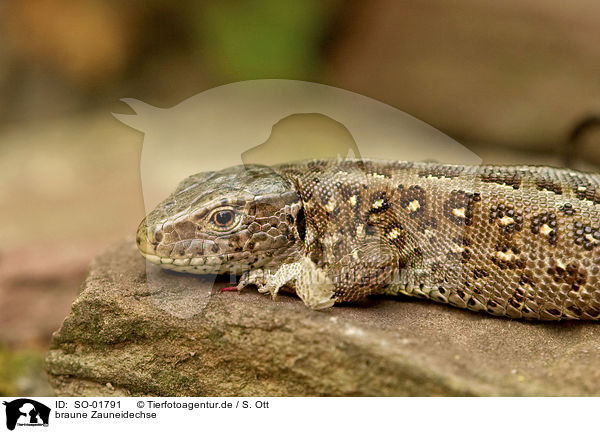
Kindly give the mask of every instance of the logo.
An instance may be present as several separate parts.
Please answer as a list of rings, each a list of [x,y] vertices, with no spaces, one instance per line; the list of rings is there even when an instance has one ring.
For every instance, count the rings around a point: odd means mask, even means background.
[[[150,226],[140,225],[138,246],[147,257],[146,282],[151,288],[156,306],[177,317],[185,319],[198,314],[206,307],[215,293],[216,273],[229,274],[232,286],[251,266],[237,262],[214,242],[215,253],[204,251],[208,244],[198,240],[179,242],[185,248],[177,250],[178,258],[162,260],[153,252],[159,241],[146,235],[158,235],[166,244],[171,242],[170,236],[153,229],[166,226],[175,237],[180,231],[169,228],[181,224],[190,230],[196,223],[189,225],[177,219],[177,202],[164,200],[190,175],[182,191],[196,196],[214,181],[231,203],[246,203],[247,189],[235,183],[244,176],[250,179],[259,179],[271,188],[281,183],[281,175],[264,169],[253,175],[254,165],[270,166],[291,161],[318,159],[370,158],[394,161],[414,161],[437,160],[442,154],[445,162],[478,165],[482,160],[465,147],[432,127],[393,107],[357,93],[316,83],[289,80],[269,79],[232,83],[204,91],[170,108],[159,108],[134,99],[122,99],[136,114],[113,114],[115,118],[144,134],[140,171],[146,215],[162,202],[160,216]],[[314,170],[332,170],[322,175],[336,178],[336,184],[379,182],[388,175],[369,171],[368,164],[358,164],[351,172],[316,166]],[[172,286],[171,276],[161,271],[160,267],[185,272],[205,274],[193,282],[193,287],[184,298],[167,288]],[[346,188],[337,187],[322,206],[333,206]],[[423,209],[411,189],[406,202],[417,214]],[[390,242],[402,242],[400,234],[392,230],[388,235],[392,237],[381,243],[383,249]],[[214,176],[215,170],[233,168],[226,177]],[[224,208],[223,221],[230,222],[231,210]],[[385,197],[376,198],[377,208],[385,206]],[[354,208],[356,200],[353,193],[347,198]],[[330,287],[320,281],[314,287]],[[362,274],[353,273],[353,278],[363,279]],[[276,242],[284,242],[282,235]],[[278,212],[278,203],[272,210]],[[270,263],[265,259],[263,268]]]
[[[6,425],[9,430],[14,430],[16,426],[26,426],[30,427],[41,426],[47,427],[48,425],[51,409],[43,404],[31,399],[22,398],[8,402],[4,402],[6,414]]]

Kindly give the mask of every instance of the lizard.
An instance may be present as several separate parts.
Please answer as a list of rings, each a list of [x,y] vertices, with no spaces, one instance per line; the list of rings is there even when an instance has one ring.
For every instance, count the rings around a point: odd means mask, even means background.
[[[149,262],[174,271],[197,274],[234,274],[239,277],[238,290],[251,285],[275,297],[281,289],[294,291],[312,309],[327,309],[336,303],[359,302],[372,295],[409,295],[495,315],[534,320],[600,320],[600,176],[573,170],[540,166],[454,165],[440,163],[342,159],[304,161],[270,166],[240,165],[218,171],[197,173],[183,180],[176,190],[143,219],[137,230],[136,240],[139,251]]]

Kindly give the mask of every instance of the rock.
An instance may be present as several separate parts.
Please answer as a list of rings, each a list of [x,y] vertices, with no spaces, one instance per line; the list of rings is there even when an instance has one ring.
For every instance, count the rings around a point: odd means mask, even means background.
[[[228,282],[219,280],[213,289],[210,279],[165,272],[145,263],[136,250],[133,239],[127,238],[95,260],[83,287],[62,327],[55,334],[46,361],[46,369],[56,394],[66,396],[160,395],[164,396],[329,395],[347,396],[484,395],[600,395],[600,324],[579,322],[531,323],[494,317],[410,298],[379,298],[360,306],[343,306],[319,312],[309,310],[294,296],[280,296],[275,302],[255,291],[217,293]]]

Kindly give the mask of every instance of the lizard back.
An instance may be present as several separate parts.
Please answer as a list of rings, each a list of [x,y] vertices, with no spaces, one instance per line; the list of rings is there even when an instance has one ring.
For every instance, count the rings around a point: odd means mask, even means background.
[[[318,161],[280,166],[279,171],[293,179],[302,199],[307,225],[305,252],[311,260],[335,277],[337,298],[341,300],[357,300],[368,294],[398,292],[498,315],[548,320],[564,318],[596,319],[600,317],[600,184],[598,176],[562,169],[528,166],[463,166],[428,163],[349,161]]]
[[[336,302],[360,300],[371,294],[398,293],[427,298],[468,309],[512,317],[543,320],[572,319],[600,319],[600,178],[596,175],[556,168],[529,166],[471,166],[368,160],[316,160],[269,167],[243,166],[191,176],[141,223],[137,243],[143,255],[153,262],[173,270],[196,273],[242,273],[239,287],[252,284],[275,295],[281,286],[293,287],[308,306],[322,308]]]

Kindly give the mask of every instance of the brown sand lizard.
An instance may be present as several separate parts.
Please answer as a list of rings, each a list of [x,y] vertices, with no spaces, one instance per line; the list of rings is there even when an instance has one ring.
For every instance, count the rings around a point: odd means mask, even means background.
[[[496,315],[539,320],[576,319],[600,320],[600,176],[564,169],[530,166],[471,166],[367,160],[315,160],[269,167],[254,165],[238,166],[215,172],[198,173],[185,179],[174,192],[141,222],[137,235],[138,248],[148,261],[175,271],[200,274],[240,274],[239,289],[251,284],[275,296],[282,287],[293,289],[308,307],[321,310],[337,302],[358,301],[373,294],[406,294]]]

